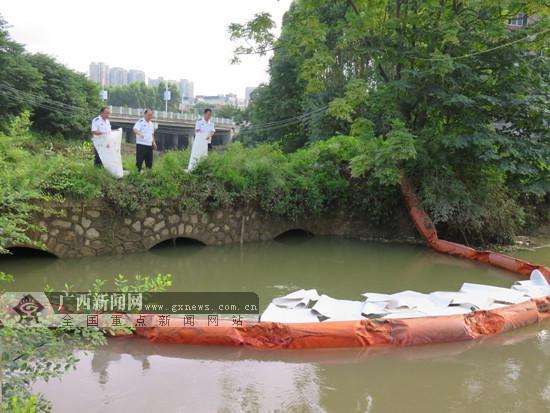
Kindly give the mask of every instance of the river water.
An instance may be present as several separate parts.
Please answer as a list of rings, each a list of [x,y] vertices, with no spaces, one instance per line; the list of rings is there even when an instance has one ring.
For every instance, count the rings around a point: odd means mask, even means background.
[[[404,348],[280,351],[164,345],[155,345],[141,339],[112,339],[107,347],[88,354],[80,353],[78,367],[58,380],[37,383],[34,388],[52,402],[56,412],[389,412],[427,413],[432,412],[550,412],[550,322],[474,342]],[[16,275],[14,290],[42,290],[45,283],[58,290],[67,282],[77,289],[87,289],[95,278],[109,279],[120,273],[127,275],[169,273],[173,276],[173,291],[254,291],[259,294],[261,307],[265,307],[272,298],[302,288],[312,288],[337,298],[359,299],[362,291],[394,292],[409,289],[425,292],[437,290],[458,290],[463,282],[476,282],[509,287],[515,278],[500,270],[435,253],[421,246],[371,243],[326,237],[295,237],[279,241],[248,244],[244,246],[206,247],[193,245],[163,246],[141,254],[60,260],[46,257],[13,257],[0,261],[1,270]],[[540,264],[550,264],[550,248],[516,253]]]

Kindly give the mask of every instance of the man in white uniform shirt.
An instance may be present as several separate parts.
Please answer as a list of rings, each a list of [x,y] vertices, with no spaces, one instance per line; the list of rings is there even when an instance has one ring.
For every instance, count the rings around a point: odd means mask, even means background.
[[[133,128],[133,130],[136,135],[136,166],[140,172],[144,161],[147,169],[152,168],[153,160],[153,152],[157,147],[154,136],[154,125],[151,120],[153,115],[151,109],[146,109],[144,112],[144,117],[137,121]]]
[[[194,168],[200,160],[208,155],[208,150],[211,145],[212,137],[215,131],[214,124],[210,119],[212,114],[211,109],[205,109],[203,118],[197,120],[195,127],[195,138],[194,138],[188,165],[187,170],[188,172],[194,169]]]
[[[91,125],[91,131],[94,137],[108,136],[111,132],[111,126],[109,121],[110,111],[109,107],[106,106],[101,108],[100,112],[98,117],[94,118]],[[99,155],[97,151],[94,146],[94,152],[95,156],[94,163],[95,166],[101,166],[103,165]]]
[[[197,133],[202,132],[208,132],[208,148],[210,149],[212,148],[211,144],[212,140],[212,137],[215,132],[214,122],[210,120],[212,115],[212,110],[208,108],[204,110],[203,118],[199,119],[196,123],[195,130]]]

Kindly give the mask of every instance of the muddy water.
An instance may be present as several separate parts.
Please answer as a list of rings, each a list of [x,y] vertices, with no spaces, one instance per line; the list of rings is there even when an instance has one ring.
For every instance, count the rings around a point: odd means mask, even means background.
[[[90,354],[79,354],[81,360],[76,370],[65,375],[62,380],[38,384],[34,387],[53,402],[55,412],[409,412],[550,412],[550,323],[546,323],[477,342],[427,346],[398,349],[351,349],[273,352],[244,349],[211,348],[152,344],[142,340],[113,339],[107,347]],[[425,292],[444,289],[458,289],[463,282],[479,282],[508,287],[515,278],[505,272],[437,254],[419,246],[368,243],[330,238],[294,238],[279,242],[250,244],[243,247],[205,247],[186,245],[159,248],[147,253],[128,256],[62,260],[33,257],[1,259],[1,270],[16,275],[16,290],[40,290],[45,283],[60,289],[65,282],[84,289],[96,278],[107,279],[119,273],[128,275],[166,273],[173,274],[174,291],[257,291],[264,307],[273,297],[301,288],[312,288],[338,298],[359,299],[362,291],[394,292],[410,288]],[[543,263],[549,259],[550,248],[528,251],[529,259]]]

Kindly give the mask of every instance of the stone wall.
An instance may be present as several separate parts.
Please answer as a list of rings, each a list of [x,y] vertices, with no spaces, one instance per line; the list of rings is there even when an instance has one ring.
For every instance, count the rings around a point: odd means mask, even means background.
[[[377,228],[370,224],[367,216],[355,216],[344,211],[322,216],[305,217],[295,220],[264,214],[253,208],[196,212],[187,212],[170,205],[151,206],[125,216],[113,211],[107,204],[100,202],[87,202],[83,203],[67,202],[62,204],[44,205],[43,212],[36,216],[35,222],[48,230],[43,233],[30,234],[35,239],[39,239],[45,244],[47,251],[59,257],[69,257],[132,253],[147,250],[168,239],[187,238],[199,241],[207,245],[219,245],[244,242],[271,240],[289,230],[300,229],[319,235],[333,235],[364,239],[402,240],[415,238],[416,234],[405,213],[399,216],[395,222],[382,228]]]

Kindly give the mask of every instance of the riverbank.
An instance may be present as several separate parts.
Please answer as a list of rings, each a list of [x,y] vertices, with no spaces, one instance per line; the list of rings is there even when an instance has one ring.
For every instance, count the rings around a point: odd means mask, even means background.
[[[71,245],[77,237],[82,237],[87,255],[95,255],[104,250],[121,253],[138,251],[128,243],[139,241],[145,249],[168,238],[191,237],[211,245],[246,240],[248,236],[241,234],[241,222],[222,222],[234,212],[246,210],[251,213],[234,214],[232,220],[240,220],[254,213],[262,215],[266,221],[249,240],[270,239],[277,236],[277,231],[271,229],[262,234],[262,228],[271,228],[284,221],[279,230],[301,229],[315,233],[349,236],[368,239],[416,241],[398,187],[383,185],[369,175],[353,177],[350,165],[361,150],[361,141],[356,137],[340,136],[316,143],[290,154],[284,154],[275,144],[244,147],[237,142],[221,153],[212,153],[191,174],[185,171],[190,151],[169,151],[157,155],[153,169],[142,174],[137,173],[132,153],[124,155],[124,167],[130,172],[121,180],[112,179],[103,169],[92,167],[92,142],[54,139],[22,132],[13,136],[0,136],[0,210],[2,214],[0,246],[31,245],[44,248],[55,233],[71,230],[62,243]],[[495,239],[502,243],[513,238],[512,226],[502,218],[489,225],[483,239],[460,236],[479,232],[479,220],[471,227],[460,227],[460,220],[436,221],[441,234],[447,238],[475,245],[491,245]],[[90,248],[105,230],[90,227],[89,220],[96,217],[96,203],[111,217],[100,225],[119,238],[120,244]],[[319,220],[329,221],[337,214],[351,217],[343,224],[341,219],[334,222],[331,230],[311,230]],[[519,231],[541,227],[537,221],[547,219],[549,215],[529,213],[528,228],[515,228]],[[202,230],[187,225],[204,223],[212,234],[207,237],[197,236]],[[536,207],[519,209],[520,213],[543,209],[544,201],[537,200]],[[44,214],[66,214],[45,224]],[[205,217],[221,212],[224,217],[219,223]],[[113,220],[127,226],[119,231],[111,230]],[[77,213],[64,211],[64,205],[76,205]],[[140,234],[140,239],[124,239],[136,231]],[[224,227],[234,227],[229,235],[222,237]],[[195,222],[186,222],[184,217],[193,217]],[[487,211],[485,219],[490,220],[492,211]],[[142,233],[149,227],[152,233]],[[65,252],[53,252],[62,257]],[[351,222],[358,224],[350,228]]]

